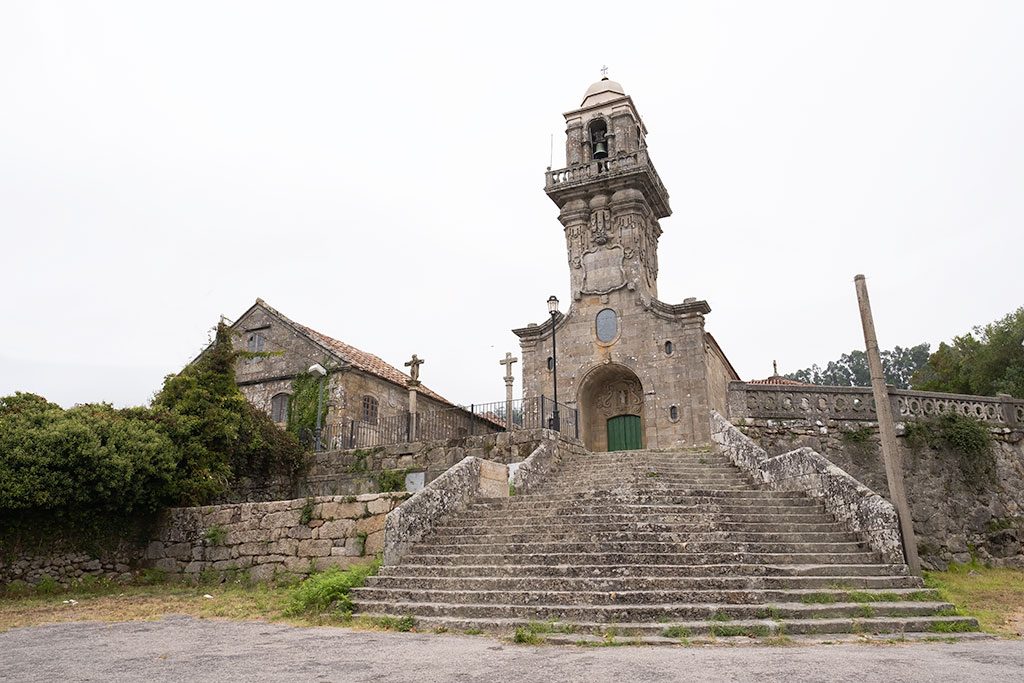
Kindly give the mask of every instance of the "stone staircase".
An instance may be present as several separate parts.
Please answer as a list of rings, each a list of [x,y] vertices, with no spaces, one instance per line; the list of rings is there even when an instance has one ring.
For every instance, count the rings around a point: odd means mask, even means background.
[[[975,619],[958,616],[903,565],[886,564],[854,534],[843,530],[818,502],[801,493],[761,490],[721,455],[706,449],[668,452],[638,451],[567,456],[539,491],[527,495],[481,500],[436,529],[396,566],[385,567],[352,595],[358,612],[370,616],[413,616],[420,628],[507,633],[522,629],[561,641],[618,638],[648,642],[678,642],[680,638],[792,635],[933,633],[946,634],[977,629]]]

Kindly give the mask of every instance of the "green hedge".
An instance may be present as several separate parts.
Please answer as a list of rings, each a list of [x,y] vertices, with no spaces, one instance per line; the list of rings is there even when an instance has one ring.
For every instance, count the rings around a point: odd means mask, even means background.
[[[234,382],[234,362],[246,353],[233,351],[227,327],[220,325],[216,340],[196,362],[167,380],[149,408],[116,409],[106,404],[84,404],[67,410],[35,394],[20,393],[0,398],[0,527],[17,527],[19,522],[43,515],[50,520],[62,520],[72,527],[89,527],[91,521],[143,516],[165,506],[203,504],[226,492],[237,478],[256,479],[298,475],[305,463],[304,451],[293,436],[277,428],[266,415],[249,405]]]

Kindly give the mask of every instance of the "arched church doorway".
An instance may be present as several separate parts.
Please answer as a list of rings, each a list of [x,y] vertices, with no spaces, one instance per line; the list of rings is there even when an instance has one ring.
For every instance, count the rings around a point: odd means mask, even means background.
[[[645,446],[643,389],[639,379],[629,368],[619,364],[610,363],[597,366],[584,377],[578,393],[582,438],[588,449],[596,452],[639,449]]]

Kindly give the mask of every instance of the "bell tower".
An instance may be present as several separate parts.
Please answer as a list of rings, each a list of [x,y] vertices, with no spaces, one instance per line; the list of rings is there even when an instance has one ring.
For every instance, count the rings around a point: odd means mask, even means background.
[[[564,412],[574,417],[580,440],[592,451],[687,447],[710,442],[710,410],[726,411],[729,381],[739,379],[718,344],[703,328],[709,305],[693,296],[676,305],[659,300],[657,286],[660,220],[670,216],[669,196],[651,160],[646,142],[647,130],[632,99],[617,82],[604,78],[588,88],[579,107],[566,113],[566,167],[545,172],[545,192],[558,208],[566,242],[572,299],[564,315],[556,311],[546,322],[512,330],[521,340],[524,397],[558,397]]]
[[[647,130],[630,96],[626,95],[621,85],[605,77],[588,89],[579,108],[566,113],[566,168],[546,172],[545,192],[560,209],[559,219],[564,228],[567,246],[572,296],[576,302],[586,295],[605,295],[623,288],[633,291],[645,302],[657,298],[658,241],[662,231],[658,220],[670,216],[669,196],[650,160],[646,144]]]

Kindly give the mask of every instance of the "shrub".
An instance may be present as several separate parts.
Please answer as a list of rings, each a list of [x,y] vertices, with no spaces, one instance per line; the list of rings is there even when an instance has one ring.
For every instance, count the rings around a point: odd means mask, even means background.
[[[362,586],[368,577],[376,574],[380,566],[379,560],[369,564],[353,566],[345,570],[333,568],[311,575],[296,586],[291,592],[285,613],[292,616],[305,615],[318,615],[331,612],[343,617],[351,616],[352,604],[348,596],[351,589]]]

